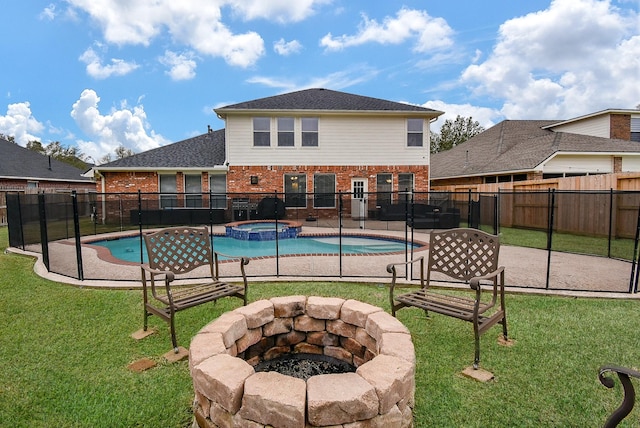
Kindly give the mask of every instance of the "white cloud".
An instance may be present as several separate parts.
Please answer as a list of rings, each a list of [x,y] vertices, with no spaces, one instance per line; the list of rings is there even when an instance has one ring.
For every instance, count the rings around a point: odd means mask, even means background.
[[[640,39],[637,26],[638,13],[631,12],[625,16],[608,1],[582,0],[554,0],[548,9],[509,20],[500,27],[499,39],[493,51],[485,61],[470,66],[462,73],[462,82],[468,85],[475,96],[488,96],[503,100],[502,114],[509,119],[564,119],[607,108],[633,108],[640,100],[640,86],[637,81],[640,68]]]
[[[80,129],[94,141],[77,140],[78,146],[83,153],[98,159],[109,153],[113,154],[116,148],[122,146],[132,149],[136,153],[159,147],[170,142],[160,135],[151,130],[143,106],[139,105],[129,108],[125,101],[119,110],[113,110],[107,114],[102,114],[98,106],[100,99],[96,92],[90,89],[85,89],[81,94],[79,99],[73,104],[71,115]]]
[[[111,59],[111,64],[103,65],[100,57],[92,48],[88,48],[78,59],[86,64],[87,64],[86,69],[87,73],[92,77],[98,79],[105,79],[112,76],[120,76],[125,75],[133,71],[139,67],[135,62],[127,62],[121,59]]]
[[[252,31],[236,34],[223,23],[222,10],[229,10],[234,14],[246,20],[257,19],[266,19],[281,22],[297,22],[313,14],[318,6],[330,2],[330,0],[303,0],[292,2],[285,0],[277,0],[266,2],[262,0],[242,0],[192,1],[158,0],[151,2],[138,1],[134,2],[82,0],[67,0],[73,10],[83,11],[102,27],[104,38],[107,42],[120,45],[135,44],[149,46],[154,39],[166,31],[176,43],[184,44],[200,54],[223,58],[230,65],[242,67],[253,66],[264,54],[264,42],[260,35]]]
[[[193,79],[196,75],[195,70],[197,66],[192,52],[188,52],[181,54],[166,50],[163,56],[159,58],[160,63],[170,68],[170,70],[166,73],[174,80],[186,80]]]
[[[274,43],[274,51],[280,55],[284,56],[288,56],[292,54],[298,54],[302,49],[302,45],[298,40],[294,40],[287,42],[282,38]]]
[[[431,131],[439,133],[441,127],[446,120],[455,120],[458,115],[465,117],[471,117],[474,121],[478,121],[480,125],[487,129],[491,127],[501,120],[502,116],[500,111],[491,108],[474,106],[470,104],[450,104],[440,100],[429,101],[421,106],[444,112],[435,122],[431,124]]]
[[[343,35],[335,38],[330,32],[322,38],[320,44],[328,50],[341,50],[348,47],[357,46],[368,43],[391,44],[398,45],[409,39],[415,39],[414,51],[420,53],[446,48],[453,44],[452,36],[453,31],[444,19],[431,17],[424,11],[402,8],[397,13],[396,18],[386,17],[381,24],[363,14],[363,20],[356,35]]]
[[[52,3],[43,9],[39,16],[40,20],[50,20],[50,21],[54,20],[57,14],[56,11],[56,5]]]
[[[357,65],[350,68],[323,76],[312,77],[306,82],[299,82],[286,79],[261,76],[255,76],[247,80],[247,83],[256,84],[268,87],[281,89],[283,92],[287,92],[313,88],[325,88],[337,90],[341,90],[371,80],[376,77],[379,73],[377,69],[364,65]]]
[[[0,132],[6,136],[13,136],[19,145],[24,146],[30,141],[40,141],[40,138],[34,135],[43,132],[44,125],[35,118],[31,111],[29,102],[23,102],[21,103],[9,104],[7,108],[7,112],[5,116],[0,116]]]
[[[258,18],[272,20],[282,23],[291,22],[298,22],[303,20],[315,13],[317,6],[331,3],[332,0],[298,0],[294,1],[286,0],[230,0],[222,3],[227,3],[233,8],[235,13],[247,20],[258,19]]]

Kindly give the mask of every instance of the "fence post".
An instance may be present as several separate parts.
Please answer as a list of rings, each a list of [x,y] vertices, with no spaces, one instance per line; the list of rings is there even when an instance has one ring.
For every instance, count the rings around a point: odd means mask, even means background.
[[[472,224],[472,192],[471,188],[469,189],[468,190],[468,209],[467,224],[470,229],[472,227],[471,222]]]
[[[343,270],[342,261],[343,263],[342,256],[342,238],[343,216],[343,191],[340,191],[339,194],[339,277],[342,277]]]
[[[75,241],[76,257],[78,276],[78,280],[84,280],[83,269],[82,252],[80,231],[79,218],[78,206],[77,199],[77,193],[74,189],[71,193],[73,214],[73,218]]]
[[[608,258],[611,258],[611,242],[612,236],[613,214],[613,188],[610,189],[609,208],[609,218],[608,239]]]
[[[632,265],[630,281],[629,286],[629,293],[634,293],[638,291],[638,285],[639,275],[640,269],[638,269],[638,264],[640,261],[640,256],[638,253],[639,242],[640,236],[640,206],[638,212],[634,244],[634,248],[632,258]]]
[[[547,242],[547,252],[548,250],[547,262],[546,283],[545,288],[549,290],[550,276],[551,257],[552,247],[552,240],[554,220],[555,193],[555,189],[549,189],[548,199],[549,203],[548,219]]]
[[[142,225],[142,206],[141,191],[142,190],[138,189],[138,219],[139,235],[140,261],[141,264],[144,263],[143,252]],[[120,206],[121,207],[121,194],[119,196]],[[120,212],[122,211],[120,207]],[[122,217],[122,215],[119,216]]]
[[[276,266],[276,277],[279,277],[279,239],[278,224],[277,201],[277,188],[274,192],[274,208],[275,228],[275,232]],[[249,216],[250,208],[247,208],[247,219]]]
[[[50,269],[50,264],[48,246],[48,235],[47,231],[46,210],[45,197],[44,193],[38,193],[38,204],[39,210],[40,228],[40,232],[41,246],[43,258],[43,262],[46,267],[48,272]]]

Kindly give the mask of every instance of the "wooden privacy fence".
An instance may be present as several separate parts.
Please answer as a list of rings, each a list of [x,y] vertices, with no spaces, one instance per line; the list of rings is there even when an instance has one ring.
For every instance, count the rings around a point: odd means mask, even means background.
[[[554,231],[593,236],[610,236],[618,238],[635,238],[640,198],[640,174],[636,173],[621,174],[574,177],[514,182],[441,186],[432,186],[432,192],[451,192],[452,196],[459,204],[466,205],[469,198],[477,200],[479,195],[496,195],[499,199],[499,211],[500,226],[544,230],[548,228],[550,214],[554,217]],[[553,211],[549,210],[553,199]]]

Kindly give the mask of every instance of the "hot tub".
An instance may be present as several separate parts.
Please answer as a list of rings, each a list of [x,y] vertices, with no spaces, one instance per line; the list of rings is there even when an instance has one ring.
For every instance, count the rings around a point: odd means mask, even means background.
[[[301,222],[287,221],[286,220],[280,221],[262,220],[260,221],[243,221],[230,223],[225,226],[225,236],[240,240],[259,241],[275,240],[276,238],[283,239],[296,238],[301,231],[302,227]]]

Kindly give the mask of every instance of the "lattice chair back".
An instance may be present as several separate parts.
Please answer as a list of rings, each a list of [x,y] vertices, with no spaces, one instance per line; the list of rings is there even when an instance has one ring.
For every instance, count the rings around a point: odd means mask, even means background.
[[[486,275],[498,269],[499,243],[499,237],[474,229],[452,229],[441,232],[433,232],[430,236],[428,275],[432,272],[440,272],[452,278],[467,282],[473,277]]]
[[[150,268],[159,270],[172,272],[176,274],[186,273],[203,265],[212,266],[212,250],[208,228],[177,227],[164,229],[144,236]]]

